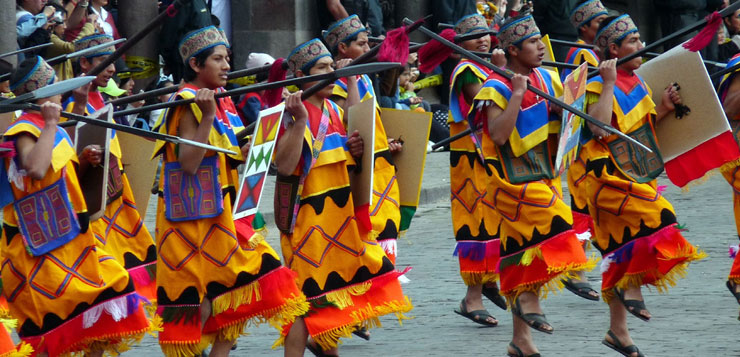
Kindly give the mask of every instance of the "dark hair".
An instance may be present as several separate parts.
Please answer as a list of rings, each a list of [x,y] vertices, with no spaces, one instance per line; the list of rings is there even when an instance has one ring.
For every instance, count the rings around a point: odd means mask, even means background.
[[[598,29],[597,34],[599,33],[610,24],[613,20],[617,18],[619,16],[609,16],[602,21]],[[608,43],[606,48],[602,49],[602,53],[600,54],[604,60],[607,60],[611,58],[608,47]],[[614,43],[619,47],[623,43],[621,42],[625,39],[623,38],[619,40]]]
[[[218,28],[219,27],[220,27],[221,22],[219,18],[215,15],[211,14],[211,19],[212,25]]]
[[[194,56],[195,60],[196,66],[203,67],[207,59],[214,51],[216,47],[211,47]],[[183,79],[187,82],[191,82],[197,78],[197,73],[191,68],[188,60],[184,65],[183,75]]]
[[[12,73],[10,77],[10,82],[11,86],[17,83],[26,77],[31,71],[37,63],[37,57],[29,57],[24,60]]]

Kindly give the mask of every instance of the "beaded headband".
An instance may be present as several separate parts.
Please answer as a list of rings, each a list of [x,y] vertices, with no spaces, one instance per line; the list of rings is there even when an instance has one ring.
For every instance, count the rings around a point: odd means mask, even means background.
[[[608,15],[607,9],[603,5],[600,0],[589,0],[576,7],[571,13],[570,20],[573,26],[577,29],[584,25],[588,23],[595,18],[601,15]]]
[[[638,30],[632,19],[626,14],[613,19],[612,21],[596,34],[596,39],[595,43],[599,52],[603,52],[607,49],[609,44],[618,42],[623,39],[628,35],[632,33],[638,32]]]
[[[357,15],[352,15],[336,22],[329,27],[323,34],[323,39],[332,51],[336,51],[338,47],[339,43],[351,38],[362,32],[366,32],[366,29]]]
[[[300,70],[306,74],[308,74],[311,68],[321,57],[332,57],[328,50],[318,38],[315,38],[300,45],[291,52],[287,58],[290,69],[294,74],[298,70]]]
[[[184,63],[188,63],[189,59],[210,48],[222,45],[229,47],[228,41],[215,26],[209,26],[188,33],[180,42],[179,46],[179,51]]]
[[[95,34],[83,37],[75,41],[74,42],[75,51],[79,51],[95,46],[106,43],[113,42],[113,37],[109,35],[105,34]],[[116,48],[112,45],[97,50],[97,51],[86,54],[84,57],[89,59],[95,57],[107,55],[112,55]]]
[[[541,34],[531,14],[529,14],[521,18],[505,25],[500,28],[497,37],[503,49],[507,49],[511,45],[515,45],[533,36]]]
[[[16,96],[31,92],[38,89],[55,82],[56,78],[54,69],[45,62],[41,57],[37,56],[35,65],[30,72],[17,82],[10,83],[10,88]]]
[[[457,34],[466,34],[479,31],[488,31],[490,30],[486,21],[484,17],[478,14],[472,14],[464,17],[458,21],[455,25],[454,29]]]

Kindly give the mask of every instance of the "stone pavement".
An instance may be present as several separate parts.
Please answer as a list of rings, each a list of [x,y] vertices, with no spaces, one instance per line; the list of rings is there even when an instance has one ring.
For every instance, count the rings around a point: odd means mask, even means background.
[[[356,338],[346,340],[339,351],[345,356],[504,356],[512,328],[511,316],[488,301],[485,306],[500,320],[498,328],[484,328],[453,313],[464,295],[465,287],[459,276],[457,261],[452,255],[454,244],[450,222],[448,156],[447,152],[428,155],[423,186],[423,204],[417,212],[407,236],[399,241],[398,268],[414,267],[407,275],[412,281],[403,287],[416,306],[401,328],[393,316],[382,318],[383,328],[371,330],[372,338],[369,342]],[[633,337],[644,354],[651,356],[740,356],[738,342],[738,306],[724,285],[731,263],[727,253],[729,245],[738,243],[732,213],[731,189],[719,174],[686,193],[671,185],[664,176],[659,179],[659,184],[670,185],[664,194],[675,206],[680,222],[688,227],[687,238],[709,254],[709,258],[690,265],[687,277],[665,295],[644,289],[647,306],[653,315],[652,321],[645,323],[629,315],[628,320]],[[543,308],[555,330],[554,335],[532,332],[540,351],[547,356],[618,356],[600,342],[608,327],[608,308],[603,302],[591,302],[565,291],[551,296],[543,302]],[[231,356],[282,356],[282,349],[271,350],[270,346],[277,337],[277,332],[269,326],[248,329],[250,336],[239,338],[238,349]],[[161,355],[154,339],[148,337],[127,355]],[[265,192],[262,206],[267,217],[271,217],[272,189]],[[269,222],[268,241],[279,250],[277,229]],[[587,273],[592,284],[599,286],[600,278],[597,270]],[[147,216],[148,229],[153,230],[153,208]],[[599,254],[592,248],[588,254]]]

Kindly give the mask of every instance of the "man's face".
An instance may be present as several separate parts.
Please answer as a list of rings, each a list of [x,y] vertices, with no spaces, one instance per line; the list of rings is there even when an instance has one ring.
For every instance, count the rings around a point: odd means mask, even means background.
[[[115,73],[115,65],[111,62],[104,70],[99,73],[93,81],[93,85],[99,87],[105,87],[110,79]],[[80,67],[83,73],[86,73],[108,58],[106,54],[105,56],[99,56],[91,58],[84,58],[84,57],[80,59]]]
[[[344,58],[354,59],[369,51],[368,38],[367,32],[362,32],[357,35],[357,39],[355,41],[351,41],[349,45],[342,43],[339,44],[339,48],[340,52]]]
[[[727,17],[724,21],[727,27],[728,32],[732,35],[740,33],[740,10],[738,10],[731,16]]]
[[[23,3],[23,7],[29,12],[35,15],[41,12],[46,4],[48,0],[25,0]]]
[[[330,73],[334,71],[333,64],[333,60],[330,56],[326,56],[319,59],[309,71],[308,75],[316,75],[321,74]],[[333,89],[334,84],[332,84],[325,87],[316,94],[323,98],[327,98],[331,96]],[[307,89],[314,85],[318,83],[318,81],[314,81],[302,85],[302,89]]]
[[[531,37],[530,37],[521,42],[520,47],[522,48],[517,48],[514,46],[510,46],[510,53],[515,54],[515,56],[509,56],[515,58],[521,64],[529,68],[535,68],[541,66],[545,53],[545,46],[541,39],[541,35],[536,35]]]
[[[486,35],[475,39],[468,40],[461,43],[461,47],[469,51],[489,52],[491,44],[491,39],[490,35]]]
[[[612,57],[621,58],[625,57],[643,48],[643,46],[639,33],[635,32],[628,35],[623,39],[620,46],[616,46],[616,44],[610,44],[610,50],[612,53]],[[621,65],[620,68],[632,71],[638,69],[642,63],[642,57],[639,56]]]
[[[195,67],[194,69],[198,75],[198,78],[207,88],[214,89],[227,85],[228,73],[230,69],[229,60],[229,53],[225,45],[220,45],[215,47],[213,52],[206,60],[202,67]],[[192,60],[194,64],[194,59]]]
[[[608,17],[605,15],[599,15],[588,23],[581,26],[581,35],[582,39],[592,44],[594,41],[600,25],[603,20]]]

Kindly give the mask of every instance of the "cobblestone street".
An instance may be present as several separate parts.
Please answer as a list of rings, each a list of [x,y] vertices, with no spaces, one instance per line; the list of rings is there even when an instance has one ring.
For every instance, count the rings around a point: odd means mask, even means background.
[[[452,256],[454,244],[450,222],[447,181],[448,177],[448,153],[435,153],[428,156],[425,174],[423,204],[417,212],[408,234],[399,241],[399,269],[409,266],[414,267],[407,275],[411,282],[403,286],[416,307],[401,327],[393,316],[382,318],[383,328],[373,330],[370,342],[355,338],[346,340],[339,351],[345,356],[504,356],[512,328],[511,315],[486,302],[487,309],[500,320],[499,327],[483,328],[453,313],[464,295],[465,287],[459,276],[457,259]],[[659,184],[670,185],[664,194],[675,206],[680,223],[687,225],[686,237],[710,256],[690,266],[687,277],[665,295],[644,288],[646,303],[653,316],[651,322],[645,323],[632,316],[628,317],[634,340],[644,353],[651,356],[738,356],[737,333],[740,326],[737,304],[724,285],[732,261],[728,257],[728,245],[738,242],[732,215],[731,189],[720,175],[716,175],[685,194],[662,177]],[[545,299],[543,308],[555,330],[554,335],[532,332],[542,355],[549,356],[617,356],[600,343],[608,328],[608,308],[603,302],[591,302],[565,291]],[[269,349],[279,333],[268,325],[249,329],[250,336],[240,338],[234,356],[281,356],[283,351]],[[127,355],[160,355],[159,348],[154,338],[148,337]],[[277,229],[268,222],[270,244],[279,249]],[[598,269],[587,274],[595,288],[601,286]],[[262,207],[272,207],[272,192],[267,190]],[[151,210],[147,218],[148,229],[153,229]],[[599,255],[594,248],[587,253]]]

